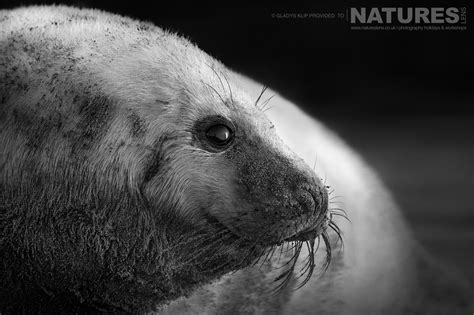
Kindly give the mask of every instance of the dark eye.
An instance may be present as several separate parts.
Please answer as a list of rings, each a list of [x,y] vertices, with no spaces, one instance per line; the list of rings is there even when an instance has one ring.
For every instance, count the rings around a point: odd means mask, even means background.
[[[206,132],[206,137],[209,142],[214,146],[220,148],[226,146],[231,143],[234,137],[233,134],[232,130],[227,126],[222,124],[218,124],[211,126]]]

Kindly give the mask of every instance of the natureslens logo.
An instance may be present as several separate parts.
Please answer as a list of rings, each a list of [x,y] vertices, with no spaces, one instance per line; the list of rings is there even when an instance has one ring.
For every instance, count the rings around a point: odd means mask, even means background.
[[[449,8],[437,7],[428,8],[424,7],[383,7],[365,8],[367,7],[356,8],[352,7],[349,12],[351,24],[366,25],[377,25],[386,24],[405,25],[409,24],[422,25],[438,25],[445,24],[449,25],[462,24],[466,24],[466,8],[448,7]]]
[[[291,20],[311,20],[317,23],[325,21],[344,23],[348,25],[350,30],[361,31],[463,31],[467,30],[467,7],[394,7],[347,7],[336,10],[329,10],[306,12],[277,12],[271,13],[271,17],[279,20],[284,23],[288,23]]]

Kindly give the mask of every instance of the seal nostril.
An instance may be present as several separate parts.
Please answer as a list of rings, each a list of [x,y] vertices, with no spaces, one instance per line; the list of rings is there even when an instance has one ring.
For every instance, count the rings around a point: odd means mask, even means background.
[[[316,195],[309,190],[305,188],[304,187],[298,195],[297,200],[301,207],[304,213],[306,213],[314,211],[318,206],[318,199],[313,196]]]

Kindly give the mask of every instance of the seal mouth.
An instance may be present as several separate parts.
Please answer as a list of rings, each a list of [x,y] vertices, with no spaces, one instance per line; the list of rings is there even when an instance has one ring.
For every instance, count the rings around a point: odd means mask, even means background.
[[[304,277],[300,283],[296,285],[295,290],[303,287],[310,279],[316,267],[316,261],[315,256],[322,242],[325,246],[325,257],[318,271],[322,272],[326,271],[329,267],[332,257],[332,246],[330,241],[329,230],[335,231],[337,238],[336,245],[340,240],[340,244],[343,249],[343,243],[342,232],[333,219],[333,215],[347,217],[343,214],[338,213],[343,209],[329,209],[325,212],[321,213],[320,217],[316,219],[316,223],[290,236],[275,242],[269,243],[265,243],[243,237],[218,220],[211,215],[206,215],[206,221],[217,230],[225,230],[229,235],[232,243],[248,249],[251,248],[253,258],[248,257],[247,264],[252,265],[262,264],[271,260],[276,252],[280,252],[280,258],[283,253],[291,252],[291,257],[283,264],[284,270],[274,281],[278,283],[274,290],[277,293],[287,286],[290,281],[294,276],[294,271],[302,250],[306,247],[308,252],[300,273],[296,279]]]
[[[285,242],[295,242],[299,241],[304,242],[316,239],[321,236],[322,233],[326,231],[328,227],[332,228],[334,230],[336,227],[336,232],[339,232],[338,235],[341,236],[339,228],[338,229],[336,225],[332,219],[332,214],[334,213],[329,210],[321,214],[316,220],[315,224],[304,228],[304,229],[290,236],[285,238],[281,241],[276,244],[280,245]]]
[[[303,248],[306,245],[308,253],[303,266],[297,278],[298,279],[304,276],[303,280],[297,285],[295,289],[303,287],[311,278],[316,266],[315,256],[320,247],[322,241],[325,246],[325,257],[319,270],[324,272],[328,269],[332,259],[332,247],[328,230],[334,231],[337,237],[336,245],[340,240],[341,249],[343,249],[343,243],[342,232],[333,219],[333,215],[340,216],[348,219],[344,210],[340,209],[328,209],[326,213],[319,218],[316,225],[305,229],[281,241],[277,246],[285,244],[291,244],[293,250],[293,254],[289,261],[285,263],[289,268],[274,280],[282,282],[277,286],[277,290],[283,289],[289,282],[292,277],[300,255]]]
[[[302,231],[290,237],[283,240],[283,242],[306,241],[308,241],[316,238],[321,235],[322,231],[316,228],[314,229],[313,229]]]
[[[231,242],[235,242],[237,241],[242,245],[246,244],[250,246],[258,245],[264,247],[280,246],[285,243],[289,243],[299,241],[303,242],[313,240],[321,236],[322,233],[327,230],[327,228],[333,225],[337,227],[333,221],[332,222],[331,216],[328,211],[328,214],[317,224],[310,227],[304,229],[290,236],[280,240],[272,242],[262,242],[258,240],[253,240],[249,238],[244,237],[240,235],[228,226],[220,221],[220,220],[208,214],[205,217],[205,221],[212,226],[218,231],[226,231],[228,234]]]

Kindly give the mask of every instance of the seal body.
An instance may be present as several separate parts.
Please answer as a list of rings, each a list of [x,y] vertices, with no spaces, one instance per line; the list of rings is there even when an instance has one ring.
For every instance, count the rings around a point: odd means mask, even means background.
[[[265,114],[260,105],[262,86],[228,69],[189,42],[152,25],[94,10],[59,7],[31,7],[1,12],[0,63],[0,145],[1,307],[2,313],[25,311],[76,311],[190,313],[361,313],[442,312],[467,309],[470,299],[465,285],[438,270],[409,233],[394,203],[375,174],[337,136],[279,95],[272,100],[273,109]],[[328,185],[340,196],[351,222],[336,219],[337,214],[345,216],[326,189]],[[345,252],[333,250],[341,230],[345,236]],[[327,266],[327,257],[333,257],[327,270],[311,277],[315,266]],[[302,269],[304,284],[298,291],[298,270]]]

